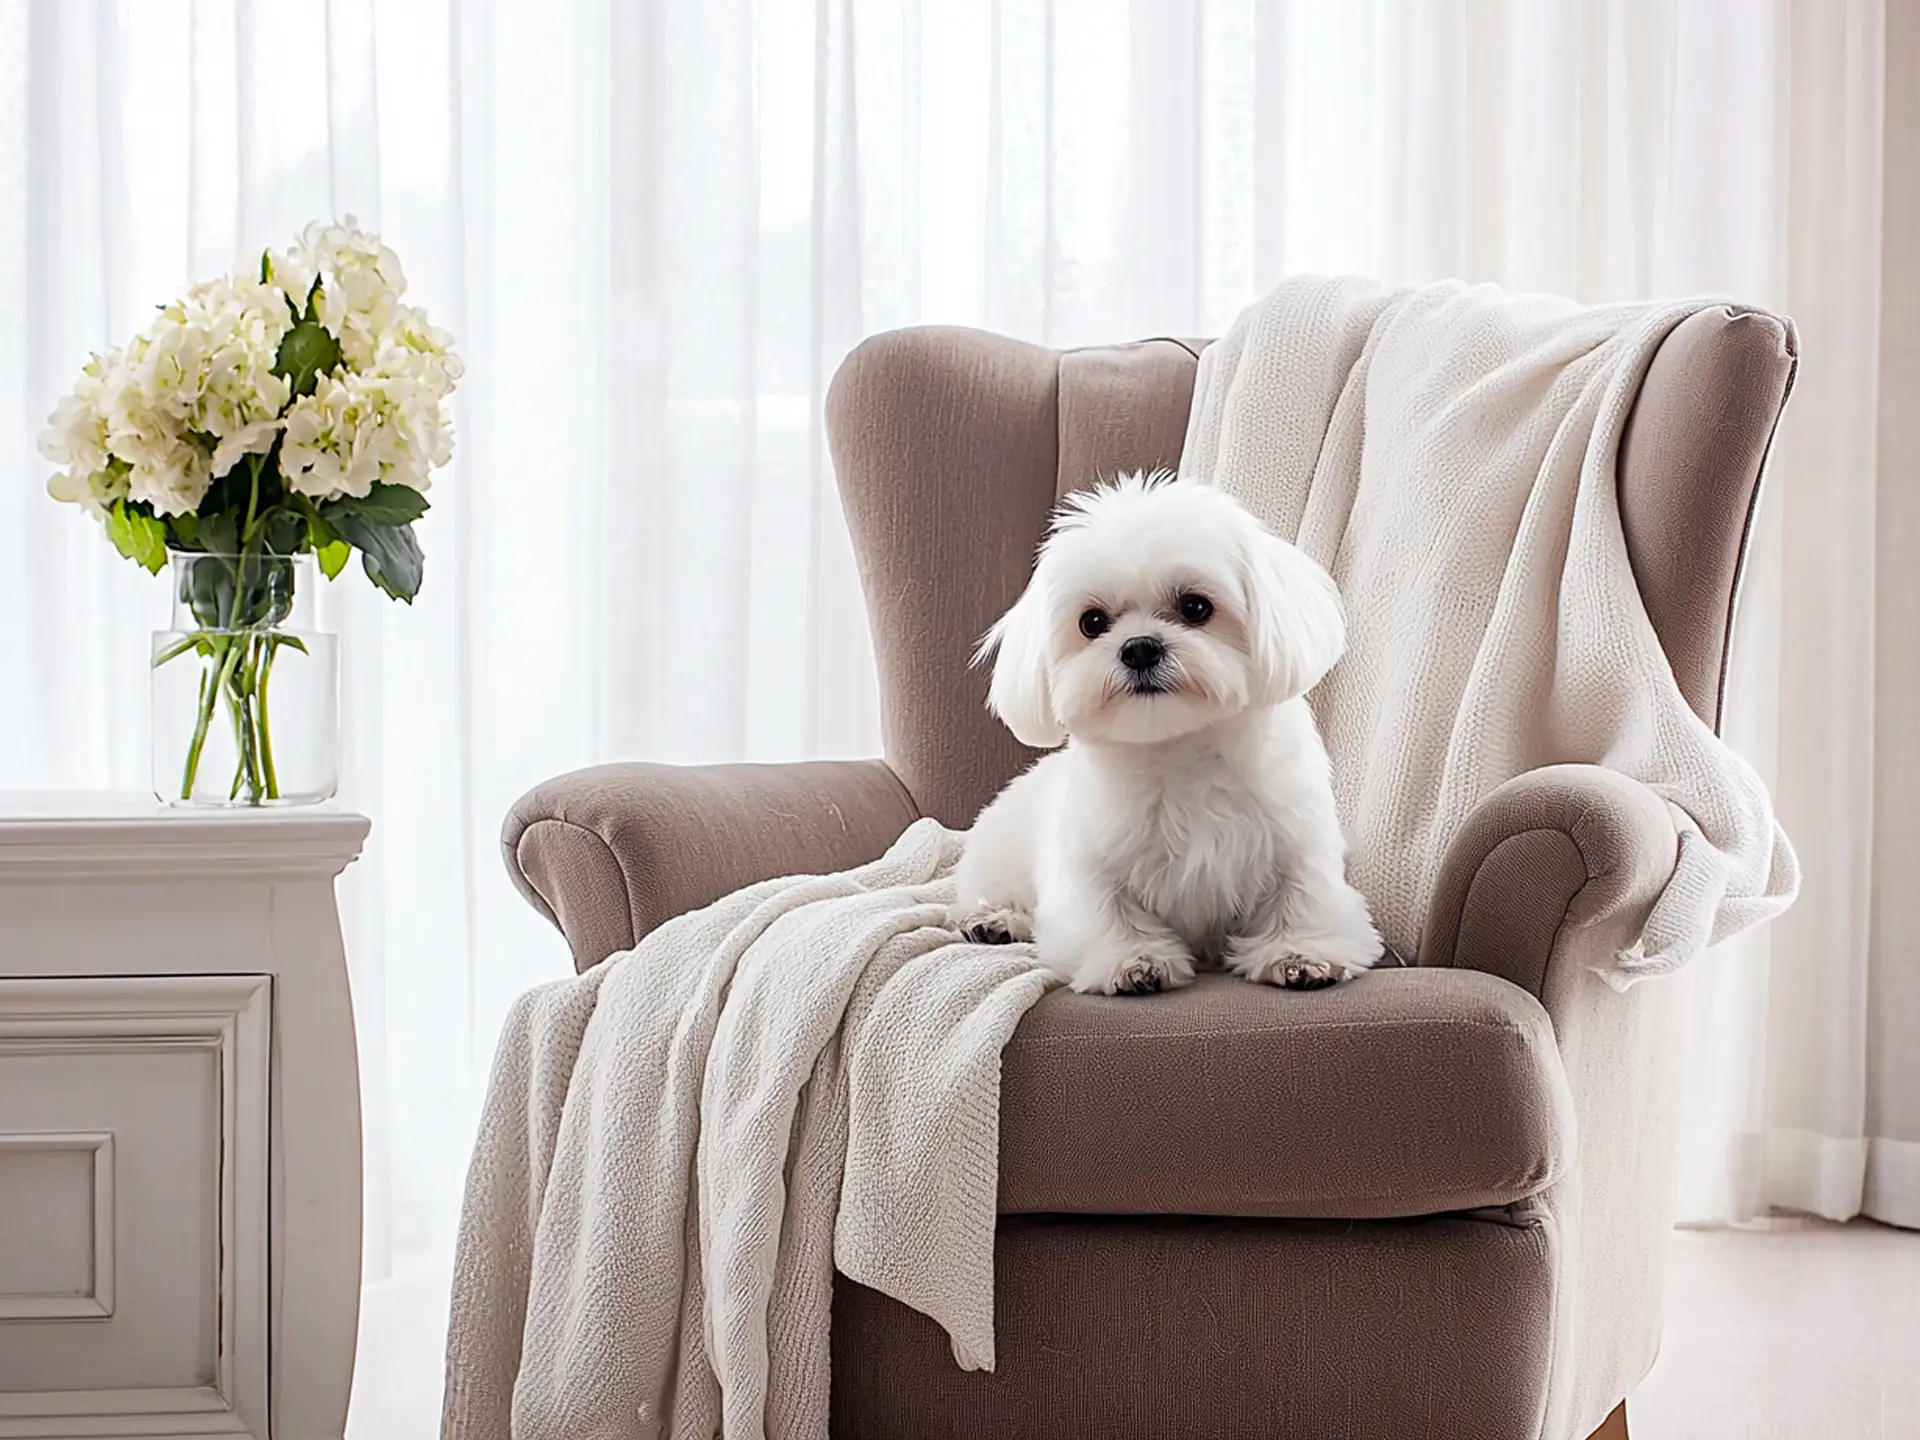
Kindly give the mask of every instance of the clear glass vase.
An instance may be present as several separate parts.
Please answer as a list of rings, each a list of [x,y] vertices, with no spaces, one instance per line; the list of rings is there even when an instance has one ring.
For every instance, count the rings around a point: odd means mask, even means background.
[[[309,804],[330,798],[337,789],[337,636],[315,630],[313,615],[318,572],[312,556],[234,555],[174,552],[171,558],[172,628],[152,636],[152,783],[157,796],[170,804],[215,807]]]

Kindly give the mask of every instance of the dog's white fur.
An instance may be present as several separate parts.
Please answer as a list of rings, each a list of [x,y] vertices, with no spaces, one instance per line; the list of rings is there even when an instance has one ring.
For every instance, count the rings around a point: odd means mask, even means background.
[[[1029,586],[983,640],[978,660],[995,656],[988,705],[1027,746],[1058,749],[1015,780],[980,814],[959,862],[953,922],[975,940],[1036,940],[1039,960],[1081,992],[1139,993],[1188,984],[1198,964],[1223,964],[1251,980],[1312,989],[1371,966],[1383,950],[1364,899],[1344,878],[1345,844],[1334,805],[1328,759],[1303,695],[1335,664],[1346,644],[1338,591],[1321,566],[1273,535],[1223,491],[1158,475],[1131,476],[1071,498],[1056,515]],[[1164,660],[1144,676],[1121,663],[1120,646],[1143,635],[1164,646]],[[1082,616],[1096,609],[1111,625],[1091,639],[1082,630]],[[1203,623],[1192,623],[1197,595],[1213,607]]]

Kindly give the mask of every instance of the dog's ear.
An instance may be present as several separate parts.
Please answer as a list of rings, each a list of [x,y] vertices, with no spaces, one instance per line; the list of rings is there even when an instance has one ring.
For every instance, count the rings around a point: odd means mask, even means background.
[[[1337,586],[1324,568],[1294,546],[1260,529],[1248,543],[1249,627],[1254,673],[1254,703],[1265,706],[1278,705],[1308,692],[1334,666],[1346,648],[1344,616]]]
[[[994,662],[987,704],[1022,744],[1035,749],[1054,749],[1067,737],[1053,707],[1047,660],[1048,622],[1045,589],[1036,575],[1010,609],[989,629],[973,659],[976,666],[992,655]]]

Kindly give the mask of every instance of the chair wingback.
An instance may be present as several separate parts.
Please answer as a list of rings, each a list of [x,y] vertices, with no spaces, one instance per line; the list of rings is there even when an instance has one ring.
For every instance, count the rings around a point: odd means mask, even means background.
[[[1201,343],[1165,339],[1062,352],[974,330],[942,327],[894,331],[865,341],[842,363],[827,398],[827,434],[865,591],[879,669],[885,752],[923,812],[960,827],[1032,758],[984,708],[987,676],[969,665],[977,640],[1024,586],[1051,508],[1059,496],[1120,472],[1178,465]],[[1656,354],[1623,437],[1619,469],[1623,523],[1636,578],[1683,693],[1703,719],[1718,725],[1735,598],[1765,457],[1795,369],[1797,344],[1791,323],[1760,311],[1720,307],[1699,311],[1674,330]]]

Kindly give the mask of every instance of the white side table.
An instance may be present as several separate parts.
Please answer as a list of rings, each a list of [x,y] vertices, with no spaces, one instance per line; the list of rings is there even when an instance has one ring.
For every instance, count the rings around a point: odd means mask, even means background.
[[[370,822],[330,808],[249,812],[170,811],[141,796],[0,794],[0,1437],[251,1436],[265,1440],[338,1440],[344,1430],[355,1348],[361,1262],[361,1160],[357,1056],[334,879],[358,854]]]

